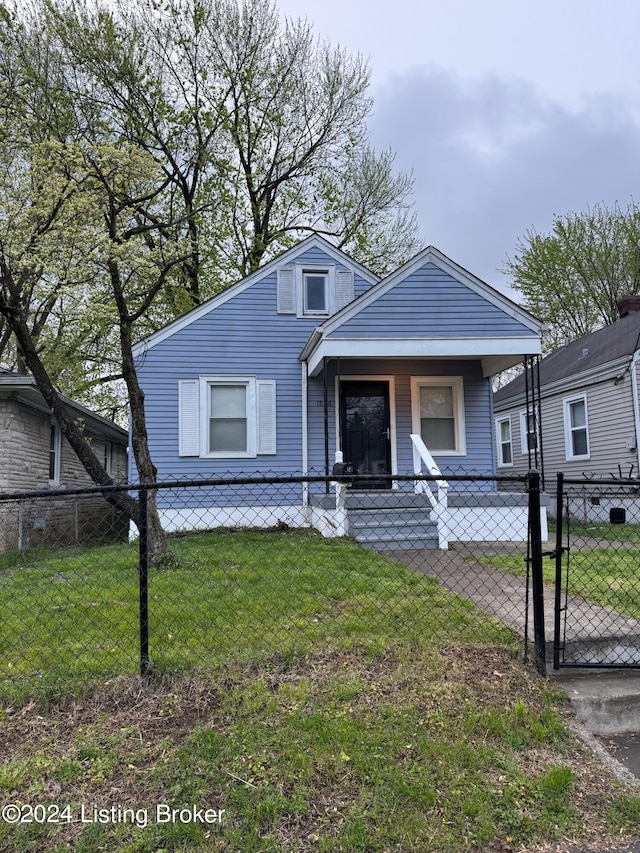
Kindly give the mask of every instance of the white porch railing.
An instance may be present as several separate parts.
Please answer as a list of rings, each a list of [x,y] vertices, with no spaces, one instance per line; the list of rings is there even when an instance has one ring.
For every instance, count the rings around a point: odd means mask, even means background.
[[[412,434],[410,436],[413,446],[414,474],[419,475],[423,473],[423,465],[427,474],[437,477],[436,484],[437,488],[436,493],[429,487],[429,482],[422,480],[415,480],[415,492],[426,494],[431,504],[438,528],[439,544],[440,549],[448,549],[448,537],[446,521],[448,500],[447,496],[449,484],[446,480],[442,478],[442,473],[434,459],[424,443],[420,435]]]

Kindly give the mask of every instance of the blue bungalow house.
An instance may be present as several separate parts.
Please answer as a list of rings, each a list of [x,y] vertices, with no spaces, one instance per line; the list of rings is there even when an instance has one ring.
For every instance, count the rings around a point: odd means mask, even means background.
[[[450,539],[520,538],[527,529],[523,498],[490,490],[466,496],[447,487],[446,472],[495,473],[495,444],[490,377],[540,350],[541,324],[533,316],[431,246],[381,280],[319,236],[311,236],[241,281],[139,343],[135,349],[139,379],[144,391],[151,452],[161,480],[257,474],[331,474],[335,461],[347,463],[355,475],[352,487],[326,495],[324,486],[302,485],[241,498],[213,492],[208,505],[189,491],[159,503],[164,524],[171,529],[243,524],[315,526],[325,535],[358,535],[358,514],[384,505],[385,512],[423,514],[426,524],[411,533],[414,547],[445,547]],[[379,547],[410,547],[395,528],[379,524]],[[437,487],[389,480],[388,476],[421,473],[438,475]]]

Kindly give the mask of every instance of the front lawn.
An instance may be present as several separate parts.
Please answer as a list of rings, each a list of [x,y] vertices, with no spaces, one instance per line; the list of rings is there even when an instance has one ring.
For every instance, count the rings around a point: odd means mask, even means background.
[[[607,771],[593,763],[562,726],[562,700],[532,669],[522,666],[518,638],[468,602],[444,590],[437,582],[345,540],[326,540],[308,531],[217,532],[174,539],[174,558],[150,572],[150,647],[156,670],[146,682],[135,675],[138,649],[136,555],[135,546],[5,556],[0,571],[4,676],[0,723],[0,801],[15,805],[28,823],[0,822],[1,853],[216,853],[439,853],[532,851],[577,839],[595,846],[633,834],[640,820],[640,798],[618,786]],[[207,823],[206,812],[223,811],[222,823]],[[179,818],[159,820],[174,811]]]
[[[55,707],[44,714],[31,705],[6,711],[0,730],[0,799],[5,803],[52,806],[67,810],[57,823],[0,824],[0,850],[4,853],[95,853],[223,853],[447,853],[566,849],[577,838],[590,848],[611,849],[636,831],[640,816],[640,799],[616,785],[607,770],[594,765],[563,728],[557,697],[543,681],[503,647],[455,643],[440,646],[427,637],[421,646],[399,641],[376,653],[335,649],[306,655],[213,667],[196,678],[156,678],[144,689],[136,677],[114,679],[83,701]],[[160,823],[157,808],[187,810],[183,819]],[[222,824],[205,822],[204,810],[224,810]],[[92,816],[111,810],[116,818],[102,822]]]
[[[383,650],[390,640],[422,643],[425,638],[517,644],[515,636],[467,602],[442,588],[438,582],[344,539],[325,539],[311,531],[219,531],[173,539],[173,559],[149,572],[149,647],[157,673],[206,667],[228,660],[251,660],[275,654],[302,654],[322,648]],[[0,666],[1,690],[12,702],[33,694],[78,694],[88,682],[138,671],[139,647],[137,550],[134,544],[50,553],[43,552],[6,555],[0,569]]]

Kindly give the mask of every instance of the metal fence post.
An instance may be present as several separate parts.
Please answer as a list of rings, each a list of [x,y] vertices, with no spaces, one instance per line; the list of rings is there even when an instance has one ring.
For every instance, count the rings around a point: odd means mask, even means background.
[[[535,659],[537,668],[541,675],[546,675],[546,648],[544,610],[543,570],[542,559],[542,538],[540,514],[540,473],[533,469],[528,475],[529,511],[529,522],[531,542],[531,561]]]
[[[560,668],[560,655],[561,605],[562,567],[564,550],[562,544],[563,507],[564,499],[564,475],[561,471],[557,473],[556,506],[556,543],[555,554],[556,564],[554,610],[554,636],[553,665],[555,671]]]
[[[139,616],[140,638],[140,674],[145,677],[150,671],[148,618],[148,535],[147,512],[148,494],[146,488],[142,487],[139,492],[139,591]]]

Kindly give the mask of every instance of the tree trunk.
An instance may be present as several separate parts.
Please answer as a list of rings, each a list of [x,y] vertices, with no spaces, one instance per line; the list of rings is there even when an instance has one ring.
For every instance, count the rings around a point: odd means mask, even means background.
[[[144,484],[154,484],[157,480],[157,470],[152,460],[149,448],[144,405],[144,393],[138,381],[132,349],[131,323],[124,319],[121,310],[120,337],[123,377],[127,387],[131,416],[131,434],[132,448],[140,482]],[[162,526],[156,504],[157,490],[149,490],[147,510],[147,531],[150,563],[158,562],[172,553],[167,535]],[[118,305],[119,310],[125,306]],[[115,300],[118,302],[118,293]]]
[[[98,486],[113,486],[114,482],[93,452],[82,431],[69,411],[66,403],[53,384],[37,353],[25,323],[11,311],[9,316],[5,314],[13,330],[25,364],[33,376],[39,391],[50,408],[64,436],[94,483]],[[125,513],[129,519],[139,525],[139,503],[125,491],[117,491],[105,490],[104,495],[107,501]]]

